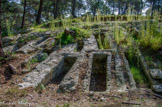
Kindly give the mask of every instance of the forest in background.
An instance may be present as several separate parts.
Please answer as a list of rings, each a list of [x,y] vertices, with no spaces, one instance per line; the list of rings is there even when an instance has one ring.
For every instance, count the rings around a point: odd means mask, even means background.
[[[7,24],[11,26],[15,29],[26,28],[35,24],[39,24],[42,23],[47,22],[54,19],[58,19],[62,17],[72,17],[74,18],[83,16],[88,15],[86,14],[96,16],[98,11],[99,12],[103,15],[125,15],[127,12],[129,5],[133,10],[134,8],[134,14],[132,11],[132,14],[141,15],[145,14],[148,15],[152,14],[153,11],[158,10],[162,15],[162,11],[161,9],[162,5],[162,1],[160,0],[1,0],[1,17],[2,35],[6,35]]]
[[[112,106],[127,105],[139,105],[143,107],[154,106],[161,106],[162,90],[162,0],[0,0],[0,15],[1,19],[0,30],[0,107],[2,101],[6,107],[9,102],[18,102],[24,99],[26,103],[35,102],[35,105],[45,105],[43,106],[48,107],[63,105],[63,107],[68,107],[76,105],[79,106],[87,107],[91,105],[108,105]],[[14,104],[14,106],[19,107],[19,104]]]

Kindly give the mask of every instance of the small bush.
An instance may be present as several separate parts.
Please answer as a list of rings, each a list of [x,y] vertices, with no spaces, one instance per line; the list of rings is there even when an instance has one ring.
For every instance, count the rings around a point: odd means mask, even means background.
[[[69,33],[65,33],[67,32],[65,31],[59,34],[60,35],[55,38],[60,40],[58,41],[61,41],[61,45],[67,45],[67,44],[79,41],[85,38],[88,38],[90,34],[86,32],[89,32],[87,31],[79,28],[73,27],[69,29]]]
[[[62,45],[66,45],[70,43],[74,42],[74,39],[71,35],[71,34],[66,35],[63,31],[61,38],[61,43]]]

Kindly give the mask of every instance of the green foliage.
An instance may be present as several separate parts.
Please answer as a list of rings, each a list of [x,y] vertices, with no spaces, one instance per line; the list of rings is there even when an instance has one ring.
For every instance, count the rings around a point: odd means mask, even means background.
[[[136,64],[137,63],[136,60],[136,50],[132,47],[131,47],[128,49],[127,56],[128,59],[131,64]]]
[[[114,37],[118,45],[119,45],[123,43],[127,43],[126,38],[124,34],[124,32],[122,28],[120,27],[118,23],[115,23],[114,29],[113,32]]]
[[[70,104],[64,104],[63,107],[70,107]]]
[[[10,37],[13,36],[14,32],[14,29],[13,28],[15,24],[15,21],[11,22],[9,21],[11,20],[6,20],[7,35]]]
[[[99,35],[97,41],[100,49],[104,49],[104,47],[103,47],[100,34]]]
[[[74,42],[74,39],[71,35],[71,34],[66,35],[64,31],[61,35],[61,40],[60,38],[61,42],[62,45],[66,45],[70,43]]]
[[[58,39],[59,39],[59,44],[62,45],[66,45],[70,43],[76,42],[88,37],[89,37],[89,33],[86,32],[88,31],[79,28],[73,27],[68,30],[72,33],[65,34],[67,33],[65,32],[60,33],[60,35],[55,38]]]
[[[135,80],[137,84],[142,84],[146,83],[146,79],[144,75],[142,74],[140,69],[139,68],[135,66],[131,66],[131,71]]]
[[[100,49],[110,49],[110,44],[108,40],[108,37],[106,35],[105,37],[103,42],[102,42],[100,34],[99,33],[97,41]]]
[[[50,30],[53,31],[55,30],[55,22],[53,20],[50,24]]]
[[[101,34],[101,30],[99,26],[99,34],[97,39],[98,45],[100,49],[110,49],[110,45],[107,34],[106,35],[104,38],[103,43],[102,41]]]
[[[10,88],[6,91],[6,95],[13,96],[17,96],[22,97],[26,95],[27,93],[28,92],[24,89],[21,90],[16,87],[14,88]]]
[[[65,104],[61,107],[70,107],[70,104]],[[60,107],[58,104],[56,107]]]
[[[36,87],[35,91],[39,93],[40,93],[44,92],[42,91],[45,90],[45,86],[42,84],[40,84]]]
[[[156,51],[160,49],[162,45],[162,32],[160,31],[158,30],[160,30],[158,24],[158,16],[156,12],[154,14],[154,19],[156,19],[152,22],[147,22],[146,25],[146,27],[144,23],[141,24],[143,24],[141,29],[140,34],[141,35],[140,38],[139,43],[140,41],[140,46],[144,48],[152,47],[151,48],[151,50]]]
[[[143,73],[141,69],[140,68],[139,60],[138,59],[136,55],[136,49],[135,49],[132,47],[130,47],[127,53],[127,58],[129,62],[131,70],[132,73],[135,80],[137,84],[142,84],[146,83],[146,78]]]

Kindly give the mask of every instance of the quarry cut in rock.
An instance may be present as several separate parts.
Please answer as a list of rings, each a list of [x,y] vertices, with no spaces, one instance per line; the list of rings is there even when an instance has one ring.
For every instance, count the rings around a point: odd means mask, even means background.
[[[75,48],[76,48],[76,44],[71,44],[63,47],[65,48],[60,49],[62,50],[52,52],[48,57],[48,58],[36,66],[34,70],[33,70],[23,78],[23,83],[22,83],[18,85],[22,88],[31,87],[35,87],[39,85],[39,84],[43,84],[45,85],[50,82],[50,81],[53,77],[53,73],[59,69],[60,69],[64,56],[63,53],[73,53]]]
[[[55,78],[61,78],[60,84],[59,86],[59,90],[58,88],[57,92],[71,92],[77,89],[76,88],[76,87],[78,83],[79,75],[79,66],[78,66],[80,58],[76,55],[69,55],[64,59],[64,63],[62,69],[57,72],[60,72],[58,75],[56,71],[56,75],[54,76],[58,76]],[[55,81],[59,82],[57,80],[57,79]]]
[[[92,67],[91,76],[90,85],[90,89],[88,90],[93,91],[106,91],[106,84],[107,82],[106,83],[107,72],[106,74],[107,70],[107,56],[109,55],[104,54],[106,55],[102,54],[94,54],[93,58]]]
[[[111,74],[110,75],[111,69],[111,59],[112,55],[111,52],[107,52],[99,50],[97,52],[97,50],[94,52],[89,53],[90,55],[89,54],[88,69],[86,75],[84,79],[84,85],[83,83],[84,89],[87,92],[93,91],[94,92],[104,92],[108,91],[110,87],[109,88],[110,84],[110,80]],[[99,80],[98,76],[102,76],[102,80],[101,77]]]
[[[86,40],[79,42],[81,43],[74,44],[70,44],[66,46],[61,46],[62,47],[60,50],[60,46],[57,46],[53,49],[53,52],[49,55],[47,59],[46,59],[35,67],[35,69],[33,70],[24,77],[23,81],[24,82],[18,85],[22,88],[31,87],[36,87],[40,84],[44,84],[45,85],[49,83],[55,84],[60,86],[57,90],[58,93],[67,92],[72,92],[76,90],[78,86],[79,85],[83,86],[84,91],[87,92],[101,92],[106,93],[115,88],[116,90],[121,91],[128,91],[127,86],[131,87],[135,87],[133,88],[128,88],[130,89],[134,89],[136,88],[134,80],[129,68],[129,65],[126,59],[120,59],[124,57],[122,57],[117,54],[115,50],[111,49],[103,50],[99,50],[97,45],[97,41],[93,35],[91,37]],[[79,78],[82,78],[78,75],[83,71],[82,64],[86,61],[84,60],[88,60],[87,63],[86,73],[82,84],[79,83]],[[114,87],[114,83],[112,81],[112,70],[116,71],[115,72],[116,78],[114,78],[115,84],[119,87]],[[112,61],[115,60],[115,65],[116,63],[115,69],[112,69]],[[129,79],[125,79],[125,73],[122,71],[125,70],[126,74]],[[126,67],[122,64],[121,65],[122,61],[124,61],[126,65]],[[116,57],[111,57],[114,56]]]

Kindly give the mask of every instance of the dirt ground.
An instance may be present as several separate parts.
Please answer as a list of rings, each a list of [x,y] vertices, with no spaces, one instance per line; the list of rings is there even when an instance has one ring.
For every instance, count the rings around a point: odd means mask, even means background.
[[[37,91],[36,89],[32,88],[23,89],[19,90],[17,84],[21,83],[22,79],[22,78],[26,75],[21,73],[21,63],[28,57],[30,57],[28,55],[18,54],[11,58],[6,61],[1,61],[0,72],[0,107],[57,107],[70,107],[121,107],[151,107],[162,107],[162,98],[160,98],[148,88],[139,88],[135,90],[127,92],[101,93],[85,93],[82,88],[82,86],[78,86],[78,90],[72,93],[57,93],[58,85],[53,83],[49,83],[45,88],[45,89],[41,91]],[[8,68],[8,64],[11,64],[15,66],[17,70],[15,75]],[[79,82],[82,83],[82,78],[84,77],[86,70],[85,72],[83,68],[83,71],[80,75],[80,77]],[[86,63],[82,65],[86,67]]]

